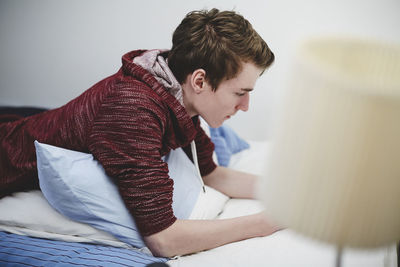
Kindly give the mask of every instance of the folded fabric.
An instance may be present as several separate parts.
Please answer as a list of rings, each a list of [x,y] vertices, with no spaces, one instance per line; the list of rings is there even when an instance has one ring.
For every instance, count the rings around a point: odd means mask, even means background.
[[[0,231],[5,231],[16,234],[71,242],[90,243],[106,245],[117,247],[131,248],[133,247],[117,239],[112,235],[106,232],[97,229],[87,224],[74,221],[61,214],[51,207],[39,189],[27,192],[18,192],[0,199]]]
[[[211,187],[205,186],[205,192],[201,191],[198,197],[195,205],[188,219],[194,220],[215,219],[222,213],[224,209],[226,204],[230,199],[229,197]]]
[[[218,164],[221,166],[228,166],[230,159],[232,155],[241,151],[249,148],[250,146],[246,141],[238,136],[233,129],[226,125],[223,125],[217,128],[210,128],[210,135],[211,139],[215,146],[215,151],[217,156]]]

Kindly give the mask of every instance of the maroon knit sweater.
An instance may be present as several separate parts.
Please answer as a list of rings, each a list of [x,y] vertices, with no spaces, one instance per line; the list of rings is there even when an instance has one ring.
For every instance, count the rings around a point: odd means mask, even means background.
[[[206,175],[213,171],[216,166],[212,159],[213,144],[201,128],[197,117],[192,119],[177,99],[173,96],[147,71],[131,61],[145,51],[132,51],[122,57],[122,68],[115,74],[99,82],[79,96],[62,107],[19,120],[0,124],[0,197],[17,191],[38,188],[38,183],[34,140],[44,143],[82,152],[91,153],[102,165],[109,176],[113,178],[129,211],[133,215],[139,229],[143,235],[150,235],[168,227],[176,221],[172,208],[173,181],[168,175],[168,166],[161,158],[171,150],[180,147],[186,147],[195,139],[201,174]]]

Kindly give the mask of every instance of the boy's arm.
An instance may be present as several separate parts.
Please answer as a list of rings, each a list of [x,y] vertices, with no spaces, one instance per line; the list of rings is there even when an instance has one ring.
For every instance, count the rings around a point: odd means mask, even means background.
[[[211,173],[203,177],[204,183],[209,186],[212,187],[230,197],[235,198],[255,198],[255,190],[254,190],[258,177],[255,175],[231,169],[220,166],[218,166]]]
[[[169,227],[162,231],[152,235],[144,237],[145,242],[148,247],[155,256],[171,257],[177,255],[181,255],[193,253],[217,247],[229,243],[255,237],[266,236],[271,234],[280,228],[270,223],[262,213],[252,215],[238,217],[230,219],[212,220],[178,220]]]
[[[229,243],[255,237],[267,236],[282,228],[270,222],[262,212],[256,214],[228,219],[216,220],[178,220],[169,227],[162,231],[152,235],[144,237],[145,242],[154,255],[167,257],[192,253],[214,248]],[[257,180],[257,176],[219,166],[212,172],[203,178],[206,184],[222,192],[231,197],[240,198],[254,198],[254,186]]]

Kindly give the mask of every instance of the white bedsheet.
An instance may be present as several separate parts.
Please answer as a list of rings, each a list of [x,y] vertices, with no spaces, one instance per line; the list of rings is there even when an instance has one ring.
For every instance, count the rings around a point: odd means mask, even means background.
[[[275,233],[270,236],[250,239],[225,245],[217,248],[177,258],[168,262],[171,267],[198,267],[211,266],[226,267],[261,266],[284,267],[331,267],[335,266],[336,250],[335,246],[316,241],[300,235],[290,230],[286,229]],[[395,243],[391,246],[372,250],[366,250],[344,249],[342,257],[342,267],[397,267],[397,257]],[[258,174],[262,173],[265,160],[267,160],[269,143],[265,142],[250,142],[251,148],[235,155],[231,160],[229,167]],[[255,213],[262,210],[262,206],[257,200],[237,199],[229,199],[222,213],[219,217],[220,219],[240,216]]]
[[[71,242],[82,242],[114,246],[117,247],[132,248],[131,246],[120,241],[108,233],[97,229],[87,224],[76,222],[62,215],[52,208],[39,190],[25,192],[19,192],[7,197],[0,199],[0,231],[5,231],[16,234],[49,239]]]
[[[190,255],[177,258],[168,262],[171,267],[198,267],[211,266],[226,267],[261,266],[284,267],[295,267],[299,266],[310,267],[331,267],[335,266],[336,250],[334,246],[315,241],[302,236],[290,230],[282,230],[270,236],[259,238],[255,238],[229,244],[213,249]],[[388,247],[366,251],[350,249],[344,249],[342,267],[397,267],[396,250],[395,245]],[[261,204],[254,200],[249,200],[231,199],[227,203],[223,212],[219,218],[227,218],[254,213],[262,209]]]

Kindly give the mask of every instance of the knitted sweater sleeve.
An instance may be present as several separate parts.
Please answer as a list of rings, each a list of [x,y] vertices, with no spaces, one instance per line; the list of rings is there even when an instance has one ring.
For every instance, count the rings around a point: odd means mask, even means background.
[[[161,158],[162,140],[166,122],[166,113],[163,106],[151,89],[145,88],[143,84],[134,82],[128,86],[124,85],[111,93],[104,99],[96,117],[88,138],[89,150],[102,165],[109,176],[113,178],[117,186],[127,208],[133,216],[138,228],[142,235],[147,236],[165,229],[174,223],[176,219],[173,213],[172,206],[173,180],[169,178],[167,165]]]

